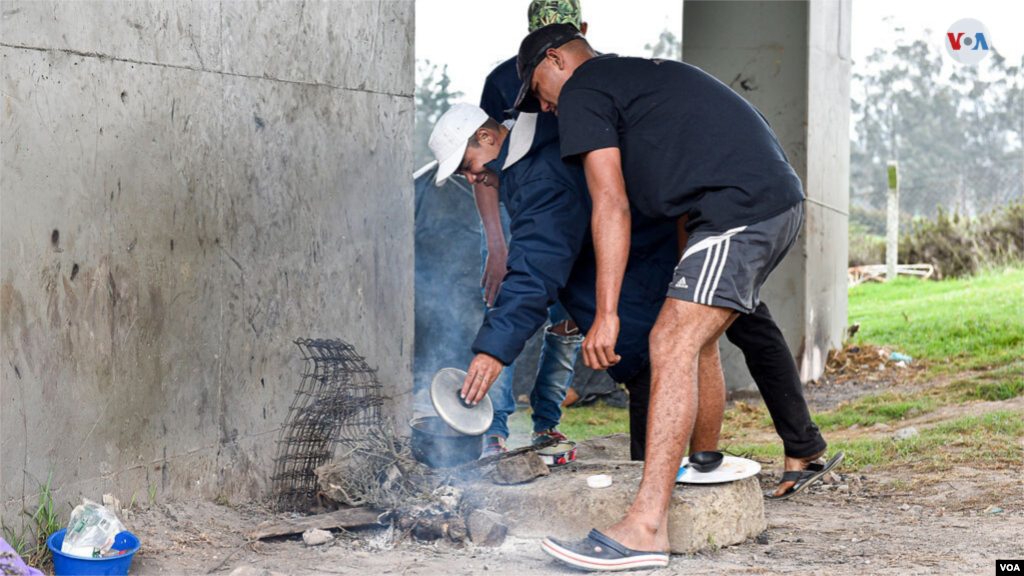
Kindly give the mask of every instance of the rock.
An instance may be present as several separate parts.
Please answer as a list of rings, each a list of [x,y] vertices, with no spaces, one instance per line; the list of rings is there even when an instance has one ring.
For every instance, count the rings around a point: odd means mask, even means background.
[[[910,509],[910,505],[909,505],[905,503],[904,504],[900,506],[900,510],[905,511],[911,510]]]
[[[854,423],[853,425],[849,426],[847,430],[852,431],[856,430],[860,428],[860,424],[858,423]]]
[[[893,436],[894,439],[901,440],[905,440],[919,435],[918,430],[912,426],[898,430],[897,430]]]
[[[494,483],[503,485],[524,483],[541,476],[546,476],[550,473],[548,467],[536,452],[528,452],[499,461],[492,475],[492,479]]]
[[[842,484],[837,487],[837,492],[844,493],[848,493],[850,490],[850,486],[846,484]]]
[[[879,423],[874,424],[872,427],[873,430],[889,430],[892,428],[891,427],[884,423],[879,422]]]
[[[121,511],[121,505],[118,499],[112,494],[108,493],[103,495],[102,500],[103,505],[116,515],[120,515]]]
[[[907,512],[914,515],[921,515],[924,511],[923,506],[917,505],[913,505],[908,508]]]
[[[302,536],[304,543],[309,547],[319,546],[333,541],[334,537],[329,531],[317,529],[310,529],[303,533]]]
[[[834,472],[829,472],[822,478],[822,482],[826,484],[837,485],[841,483],[840,477]]]
[[[239,566],[229,573],[229,576],[271,576],[272,573],[268,570],[257,568],[253,566]]]
[[[577,448],[577,457],[579,461],[598,460],[631,461],[629,434],[619,433],[609,435],[590,438],[579,442]]]
[[[473,544],[483,546],[499,546],[504,542],[508,529],[503,516],[495,512],[484,510],[475,510],[469,516],[468,523],[469,539]]]
[[[461,502],[463,493],[462,489],[452,486],[441,486],[435,490],[433,494],[437,497],[442,506],[443,506],[449,511],[457,511]]]

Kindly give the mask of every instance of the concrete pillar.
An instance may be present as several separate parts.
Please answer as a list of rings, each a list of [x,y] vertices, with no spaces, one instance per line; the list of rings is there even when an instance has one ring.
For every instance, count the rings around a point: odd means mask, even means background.
[[[0,319],[2,398],[0,402],[0,505],[5,519],[37,496],[30,474],[45,481],[52,467],[56,501],[73,503],[111,491],[124,503],[155,488],[157,500],[224,496],[232,500],[265,495],[279,432],[300,380],[298,337],[339,338],[351,343],[378,371],[399,421],[411,412],[413,321],[413,188],[411,184],[413,115],[413,5],[409,1],[376,2],[100,2],[11,1],[3,3],[2,56]]]
[[[754,1],[721,2],[684,0],[683,60],[699,67],[726,83],[758,108],[770,122],[808,195],[806,224],[797,246],[778,268],[761,291],[797,359],[804,382],[821,376],[829,348],[840,346],[847,313],[846,290],[849,158],[850,2]],[[723,339],[723,360],[728,388],[737,389],[753,386],[741,354]]]

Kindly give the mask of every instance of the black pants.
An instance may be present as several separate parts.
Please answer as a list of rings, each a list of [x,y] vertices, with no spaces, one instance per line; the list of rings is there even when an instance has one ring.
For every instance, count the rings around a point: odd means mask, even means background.
[[[776,430],[783,442],[786,456],[796,458],[805,458],[824,451],[827,444],[812,420],[803,394],[798,369],[780,330],[763,301],[752,314],[740,314],[726,332],[726,337],[743,352],[747,366],[763,398]],[[630,395],[631,460],[642,461],[644,457],[651,382],[651,372],[649,366],[625,384]]]

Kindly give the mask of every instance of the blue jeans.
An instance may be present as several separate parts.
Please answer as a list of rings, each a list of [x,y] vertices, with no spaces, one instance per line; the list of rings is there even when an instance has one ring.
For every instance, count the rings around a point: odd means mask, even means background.
[[[538,432],[557,427],[561,416],[561,405],[572,382],[574,364],[583,338],[581,334],[562,336],[552,333],[546,328],[534,387],[529,397],[533,411],[533,431]],[[507,419],[517,409],[513,389],[514,363],[506,367],[492,385],[488,394],[494,407],[494,417],[491,427],[486,434],[500,436],[507,439],[509,435]],[[559,302],[549,308],[549,320],[553,326],[571,318]],[[506,239],[510,237],[509,230],[510,217],[502,204],[500,210],[503,231]],[[486,240],[481,224],[481,239],[482,271],[486,264],[487,254]]]

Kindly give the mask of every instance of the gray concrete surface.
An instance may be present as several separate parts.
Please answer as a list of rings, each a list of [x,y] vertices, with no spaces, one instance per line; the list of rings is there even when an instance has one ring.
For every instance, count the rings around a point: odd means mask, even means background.
[[[551,469],[551,474],[523,484],[511,485],[495,485],[484,480],[466,487],[463,507],[494,510],[504,515],[510,536],[530,538],[552,536],[570,539],[583,539],[592,528],[603,529],[620,520],[632,504],[642,476],[643,464],[638,462],[581,460],[576,464]],[[673,493],[669,515],[669,537],[672,553],[688,554],[718,546],[736,545],[757,536],[767,528],[762,496],[756,476],[731,483],[703,485],[678,485]],[[614,480],[611,487],[600,489],[588,488],[588,475],[609,473]]]
[[[411,412],[413,320],[413,189],[411,184],[413,116],[413,3],[387,0],[380,2],[4,2],[2,12],[2,75],[0,209],[0,379],[0,506],[5,517],[36,497],[33,476],[44,481],[52,468],[58,503],[114,492],[123,501],[147,498],[152,487],[157,501],[224,496],[230,501],[265,495],[278,432],[299,381],[300,360],[292,339],[329,336],[351,342],[379,372],[400,421]]]
[[[805,228],[796,246],[761,290],[761,299],[768,304],[798,362],[804,382],[821,376],[829,349],[840,345],[847,318],[846,281],[848,239],[849,147],[850,2],[752,1],[722,2],[688,0],[684,1],[683,61],[696,65],[730,86],[762,112],[776,133],[808,196]],[[722,353],[727,385],[730,389],[750,388],[753,384],[741,353],[723,338]]]

